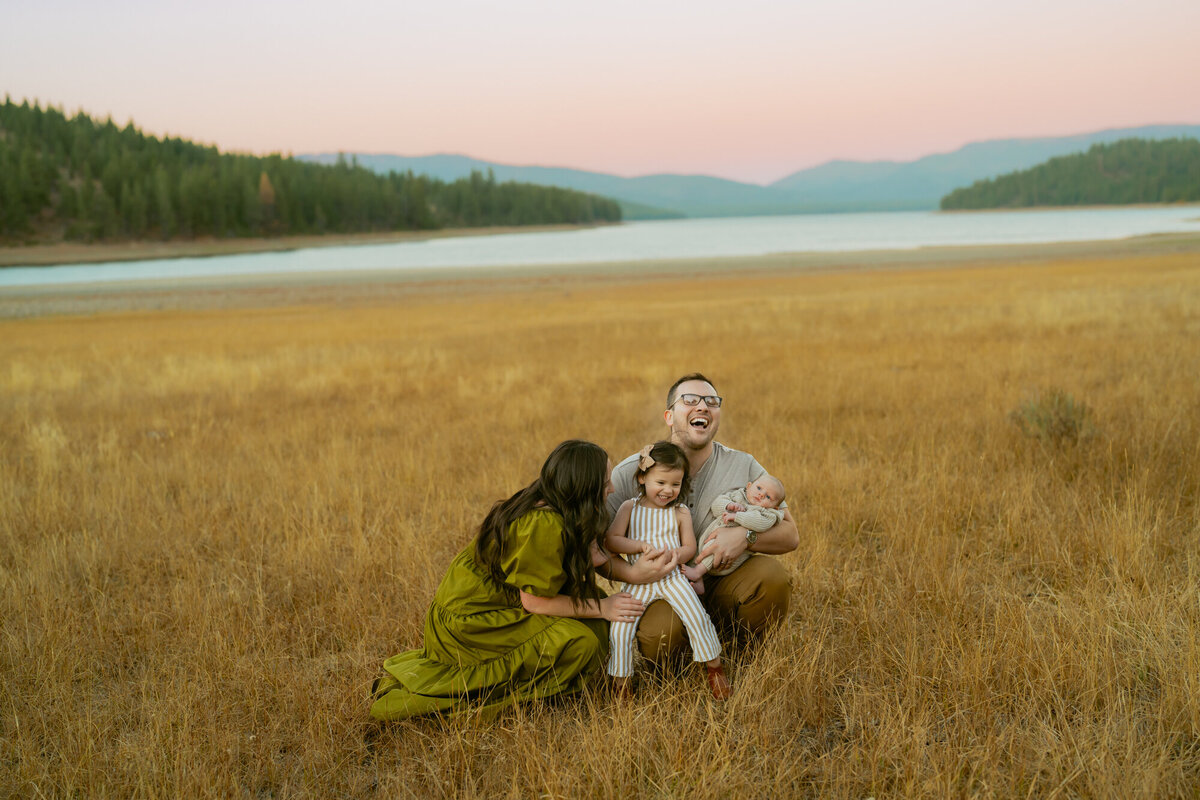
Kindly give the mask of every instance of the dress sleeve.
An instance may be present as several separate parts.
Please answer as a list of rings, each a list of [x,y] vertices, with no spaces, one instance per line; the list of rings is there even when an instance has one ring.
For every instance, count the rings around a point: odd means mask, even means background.
[[[512,524],[502,563],[507,583],[524,592],[541,597],[552,597],[558,595],[567,580],[562,565],[564,553],[562,520],[555,512],[536,510],[522,516]]]

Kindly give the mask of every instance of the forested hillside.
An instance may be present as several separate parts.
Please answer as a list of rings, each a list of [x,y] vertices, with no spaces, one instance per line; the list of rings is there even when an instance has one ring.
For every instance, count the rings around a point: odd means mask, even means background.
[[[978,182],[950,193],[940,201],[943,210],[1054,206],[1189,202],[1200,201],[1200,139],[1181,138],[1157,141],[1128,139],[1109,144],[1096,144],[1084,153],[1054,158],[1033,168]]]
[[[497,183],[491,175],[476,174],[449,183],[407,173],[380,175],[345,160],[327,167],[276,155],[261,157],[227,154],[177,138],[161,139],[144,134],[131,123],[120,129],[110,120],[99,122],[81,112],[69,118],[59,109],[6,99],[0,107],[0,243],[231,237],[433,229],[444,227],[576,223],[620,220],[620,209],[615,201],[566,189],[515,183]]]

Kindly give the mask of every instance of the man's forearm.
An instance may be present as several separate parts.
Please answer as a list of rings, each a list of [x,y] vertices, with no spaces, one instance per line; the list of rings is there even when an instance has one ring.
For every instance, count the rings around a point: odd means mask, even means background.
[[[753,552],[772,555],[777,555],[793,551],[798,548],[799,544],[798,530],[793,520],[785,516],[785,518],[769,529],[758,534],[756,542],[749,549]]]

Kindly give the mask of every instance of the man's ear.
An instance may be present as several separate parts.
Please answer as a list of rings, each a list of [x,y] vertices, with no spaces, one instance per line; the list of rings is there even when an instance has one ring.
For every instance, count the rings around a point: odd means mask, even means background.
[[[664,412],[664,421],[669,428],[673,425],[673,408],[667,408]]]

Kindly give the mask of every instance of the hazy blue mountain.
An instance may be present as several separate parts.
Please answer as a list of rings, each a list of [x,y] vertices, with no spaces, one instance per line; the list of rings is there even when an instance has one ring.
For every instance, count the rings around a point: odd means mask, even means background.
[[[384,154],[355,154],[360,165],[378,172],[407,171],[449,181],[469,175],[472,170],[492,170],[497,180],[558,186],[612,197],[621,203],[626,218],[737,216],[825,212],[934,209],[948,191],[1009,172],[1032,167],[1056,156],[1085,151],[1092,145],[1127,138],[1159,139],[1181,137],[1200,138],[1200,125],[1172,125],[1113,130],[1060,138],[994,140],[969,144],[953,152],[928,156],[911,162],[834,161],[795,173],[766,186],[706,176],[665,174],[626,178],[608,174],[563,168],[504,165],[458,155],[410,157]],[[297,155],[297,159],[332,164],[338,154]]]
[[[416,157],[382,154],[353,154],[360,165],[380,173],[410,171],[446,181],[468,176],[474,170],[483,171],[492,170],[498,182],[513,181],[570,188],[613,198],[620,202],[627,218],[740,215],[748,207],[774,208],[774,193],[760,186],[705,176],[662,175],[627,178],[608,174],[562,168],[497,164],[459,155],[439,155]],[[296,156],[301,160],[332,164],[339,156],[335,153]],[[718,214],[711,213],[711,207],[718,207]]]
[[[1173,125],[1109,130],[1069,137],[996,140],[968,144],[954,152],[929,156],[910,162],[858,162],[836,161],[795,173],[769,186],[810,203],[848,210],[899,208],[935,209],[941,197],[954,189],[1011,172],[1030,168],[1057,156],[1083,152],[1095,144],[1127,139],[1200,138],[1200,126]]]

